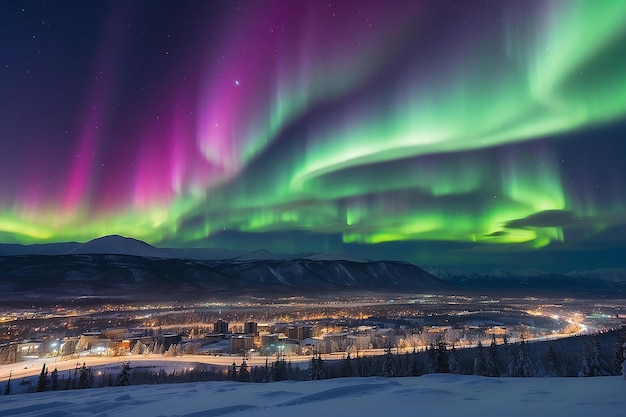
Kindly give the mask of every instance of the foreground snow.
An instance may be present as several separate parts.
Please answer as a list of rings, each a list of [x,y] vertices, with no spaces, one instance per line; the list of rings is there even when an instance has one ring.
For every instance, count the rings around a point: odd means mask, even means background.
[[[575,378],[492,378],[435,374],[414,378],[347,378],[322,381],[251,384],[228,382],[210,382],[146,386],[119,387],[0,396],[0,416],[82,416],[86,415],[111,416],[184,416],[188,417],[225,416],[320,417],[355,415],[360,416],[420,415],[429,416],[540,416],[624,416],[626,412],[626,381],[621,377]]]

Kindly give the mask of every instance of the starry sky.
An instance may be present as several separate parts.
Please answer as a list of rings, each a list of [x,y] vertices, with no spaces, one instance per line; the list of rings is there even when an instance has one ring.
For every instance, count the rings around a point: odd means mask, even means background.
[[[622,0],[494,1],[265,0],[261,1],[57,1],[6,1],[0,3],[0,242],[24,244],[88,240],[111,233],[130,236],[161,247],[209,247],[280,252],[339,251],[366,258],[404,260],[423,266],[486,269],[501,267],[565,270],[626,267],[626,2]]]

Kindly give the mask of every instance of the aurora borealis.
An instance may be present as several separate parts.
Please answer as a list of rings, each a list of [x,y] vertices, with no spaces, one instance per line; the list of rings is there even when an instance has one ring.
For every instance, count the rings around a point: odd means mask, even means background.
[[[115,1],[3,2],[0,10],[0,242],[25,244],[87,239],[119,233],[159,246],[267,249],[275,252],[342,251],[365,257],[407,260],[422,266],[515,266],[553,269],[623,267],[626,238],[626,1],[503,1],[264,1]]]

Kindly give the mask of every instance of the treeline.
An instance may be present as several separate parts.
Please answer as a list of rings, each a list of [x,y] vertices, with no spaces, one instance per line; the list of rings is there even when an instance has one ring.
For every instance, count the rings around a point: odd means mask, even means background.
[[[407,353],[396,353],[394,347],[388,345],[384,355],[351,357],[348,353],[340,360],[323,360],[321,355],[317,354],[311,359],[308,369],[292,368],[290,363],[283,358],[278,358],[265,366],[251,368],[249,378],[250,382],[262,382],[279,381],[284,379],[309,380],[349,377],[367,377],[371,376],[392,377],[419,376],[430,373],[447,373],[496,377],[582,377],[620,375],[625,358],[626,344],[626,328],[617,332],[588,336],[575,337],[552,342],[529,343],[523,340],[514,344],[506,343],[497,345],[494,338],[489,346],[484,346],[479,342],[477,347],[472,349],[458,349],[442,340],[432,343],[426,350]],[[237,368],[234,364],[230,373],[233,380],[244,380],[236,374]]]
[[[116,374],[100,372],[101,378],[97,378],[91,368],[84,363],[80,366],[78,363],[74,369],[67,372],[67,377],[62,376],[56,367],[50,372],[44,362],[35,387],[30,389],[29,391],[39,392],[80,389],[87,389],[97,387],[130,385],[130,363],[127,362],[122,365],[120,372]],[[10,376],[5,386],[3,393],[7,396],[13,392],[13,382]],[[20,384],[30,384],[30,381],[24,379]]]
[[[214,365],[198,364],[170,372],[152,367],[131,368],[130,362],[123,363],[119,372],[100,372],[96,374],[85,364],[67,372],[67,377],[63,376],[55,369],[49,373],[45,363],[33,391],[39,392],[114,386],[211,381],[231,381],[261,383],[288,380],[316,380],[347,377],[368,377],[372,376],[389,377],[419,376],[430,373],[446,373],[495,377],[583,377],[621,375],[626,352],[626,327],[619,331],[591,336],[581,336],[550,342],[529,343],[525,342],[496,344],[495,337],[489,346],[484,346],[480,343],[473,349],[457,349],[443,340],[435,341],[425,350],[398,354],[395,347],[387,346],[384,355],[352,357],[349,353],[339,360],[324,360],[319,353],[313,355],[307,367],[293,366],[290,360],[282,355],[267,359],[264,366],[249,366],[244,358],[228,367]],[[4,394],[12,394],[11,379],[5,385]]]

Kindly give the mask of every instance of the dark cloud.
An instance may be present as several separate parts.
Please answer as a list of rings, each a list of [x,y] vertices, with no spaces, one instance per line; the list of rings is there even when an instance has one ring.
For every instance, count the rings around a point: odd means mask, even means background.
[[[522,229],[544,227],[564,227],[571,226],[582,219],[573,213],[565,210],[547,210],[537,213],[536,213],[524,218],[512,220],[505,224],[505,228]]]
[[[500,237],[507,236],[511,233],[509,233],[505,231],[495,231],[495,232],[488,234],[487,234],[483,236],[490,237]]]

